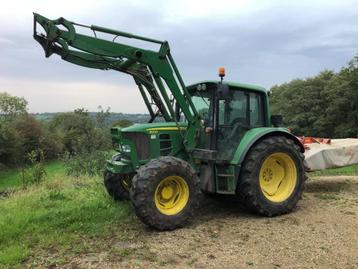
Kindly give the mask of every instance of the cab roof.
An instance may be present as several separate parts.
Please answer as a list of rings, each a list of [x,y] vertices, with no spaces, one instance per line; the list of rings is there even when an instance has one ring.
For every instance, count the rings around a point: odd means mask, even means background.
[[[223,81],[223,85],[227,85],[230,87],[234,87],[239,88],[252,90],[262,92],[266,94],[268,91],[263,87],[256,85],[251,84],[239,83],[227,81]],[[213,81],[207,80],[209,81],[202,81],[188,86],[186,87],[190,90],[194,90],[199,84],[205,84],[218,85],[219,83],[219,81]]]

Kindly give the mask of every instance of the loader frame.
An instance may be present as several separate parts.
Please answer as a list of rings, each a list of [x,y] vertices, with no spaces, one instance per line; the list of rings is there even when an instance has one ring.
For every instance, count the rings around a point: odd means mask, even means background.
[[[54,53],[58,54],[64,60],[80,66],[104,70],[110,69],[131,75],[136,83],[151,117],[150,123],[158,116],[162,116],[167,121],[178,122],[181,112],[188,122],[188,127],[185,133],[182,133],[184,149],[190,153],[196,146],[196,139],[200,124],[200,118],[191,100],[190,95],[178,70],[174,60],[170,52],[170,48],[168,42],[144,37],[125,32],[93,25],[89,26],[69,21],[63,18],[51,20],[34,12],[33,38],[39,42],[45,51],[46,58],[50,56]],[[117,42],[118,37],[130,38],[160,45],[159,51],[155,51],[127,45]],[[93,37],[76,32],[76,27],[90,29],[93,33]],[[99,33],[109,34],[113,37],[112,40],[107,40],[98,38]],[[42,34],[38,32],[38,25],[41,25],[47,35]]]

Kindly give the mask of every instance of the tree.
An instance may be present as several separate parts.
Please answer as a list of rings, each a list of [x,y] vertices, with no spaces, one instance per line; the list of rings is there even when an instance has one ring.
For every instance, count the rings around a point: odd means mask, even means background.
[[[44,126],[44,124],[32,116],[26,115],[22,116],[18,116],[14,121],[13,124],[17,133],[20,138],[20,149],[18,149],[21,157],[25,159],[27,155],[34,151],[40,150],[44,154],[44,158],[48,159],[52,159],[57,157],[62,151],[63,146],[57,137]]]
[[[324,93],[328,98],[327,102],[329,105],[326,112],[326,118],[325,120],[329,126],[330,131],[334,137],[358,137],[358,56],[357,56],[331,80],[324,92]]]
[[[119,120],[112,124],[114,125],[111,126],[116,127],[121,127],[123,128],[128,127],[134,124],[132,123],[134,122],[132,122],[128,120],[122,119],[124,120]]]
[[[11,96],[5,92],[1,93],[0,91],[0,120],[11,119],[19,115],[22,115],[27,113],[27,101],[22,97]]]
[[[3,121],[2,123],[0,120],[0,164],[7,165],[14,165],[20,162],[20,159],[19,161],[21,155],[20,151],[22,142],[20,136],[11,122]]]
[[[12,96],[4,92],[5,93],[0,93],[0,163],[8,165],[9,164],[13,165],[19,162],[19,158],[22,156],[20,151],[22,143],[22,139],[20,135],[17,131],[14,125],[14,121],[18,116],[22,115],[26,115],[27,111],[27,101],[23,98]]]
[[[324,71],[314,77],[303,80],[297,79],[290,82],[272,88],[271,106],[273,114],[282,114],[284,117],[284,124],[292,129],[294,133],[298,135],[328,137],[334,138],[349,137],[358,137],[358,57],[355,57],[351,62],[338,73],[331,71]]]
[[[50,131],[51,129],[61,141],[66,151],[68,151],[72,156],[80,153],[91,152],[98,149],[105,149],[110,148],[111,142],[109,131],[96,127],[96,123],[86,110],[82,109],[78,109],[73,112],[65,113],[60,113],[54,116],[54,117],[49,124]]]
[[[106,107],[108,108],[105,110],[101,107],[103,106],[98,106],[98,108],[99,112],[97,112],[96,117],[96,123],[97,127],[102,128],[106,127],[108,125],[107,123],[109,119],[110,115],[110,107]]]

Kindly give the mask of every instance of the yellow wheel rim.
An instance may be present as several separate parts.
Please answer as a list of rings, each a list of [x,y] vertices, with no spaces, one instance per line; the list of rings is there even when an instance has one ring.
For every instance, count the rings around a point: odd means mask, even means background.
[[[281,153],[274,153],[268,156],[264,161],[261,167],[259,175],[259,181],[261,189],[265,197],[269,200],[273,202],[281,202],[286,200],[290,197],[294,190],[297,183],[297,171],[295,163],[291,157],[288,154],[279,152]]]
[[[173,215],[177,214],[183,210],[187,203],[189,199],[189,190],[188,186],[186,182],[182,177],[178,176],[168,176],[161,181],[158,185],[155,192],[154,198],[156,207],[162,214],[169,215]]]
[[[125,190],[129,191],[131,183],[131,179],[129,175],[124,175],[122,179],[121,177],[121,182],[122,186]]]

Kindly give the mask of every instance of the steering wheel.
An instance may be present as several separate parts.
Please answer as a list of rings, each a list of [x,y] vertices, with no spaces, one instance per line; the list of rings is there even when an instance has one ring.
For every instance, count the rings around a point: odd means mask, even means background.
[[[237,132],[238,128],[242,127],[242,124],[240,122],[236,122],[236,124],[224,125],[219,128],[218,133],[218,139],[221,140],[231,140],[235,134]],[[226,131],[224,134],[223,130],[224,128],[227,129],[231,128],[231,131],[229,135],[225,135]]]
[[[226,125],[225,128],[228,128],[233,129],[227,137],[225,137],[223,132],[219,129],[218,135],[218,139],[223,140],[229,140],[233,139],[233,138],[237,132],[239,128],[247,128],[247,125],[243,123],[241,118],[236,118],[229,124],[231,125]]]
[[[237,118],[233,120],[230,124],[232,126],[239,123],[242,125],[244,125],[242,122],[242,118]]]
[[[248,125],[243,123],[241,118],[237,118],[235,119],[231,122],[232,130],[229,136],[228,135],[228,140],[229,140],[233,139],[235,135],[239,129],[249,129],[249,127]]]

